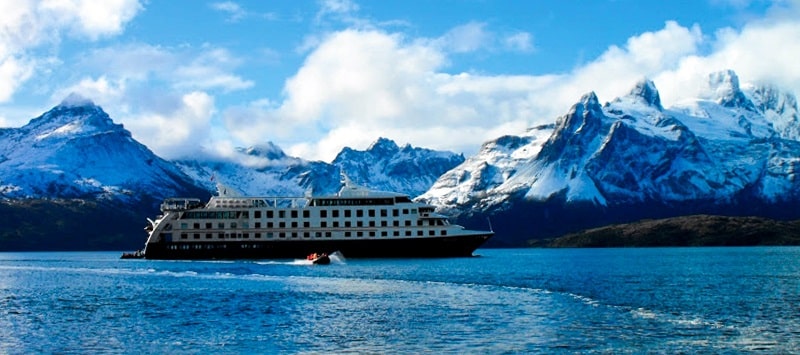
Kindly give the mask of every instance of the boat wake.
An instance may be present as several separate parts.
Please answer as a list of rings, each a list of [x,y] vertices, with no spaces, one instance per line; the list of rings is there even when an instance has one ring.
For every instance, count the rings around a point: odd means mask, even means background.
[[[300,266],[314,265],[314,261],[307,259],[295,259],[290,261],[259,261],[254,263],[261,265],[302,265]],[[331,264],[337,264],[342,265],[346,264],[346,260],[343,254],[339,251],[336,251],[328,255]]]

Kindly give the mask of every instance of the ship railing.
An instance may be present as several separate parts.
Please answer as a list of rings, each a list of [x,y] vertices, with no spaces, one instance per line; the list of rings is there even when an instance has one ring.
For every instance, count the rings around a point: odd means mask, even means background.
[[[203,204],[200,199],[194,198],[168,198],[163,201],[160,207],[162,212],[173,211],[183,211],[203,207]]]
[[[213,208],[244,208],[275,207],[298,208],[302,208],[308,206],[308,199],[303,197],[212,197],[211,201],[209,202],[208,207]]]

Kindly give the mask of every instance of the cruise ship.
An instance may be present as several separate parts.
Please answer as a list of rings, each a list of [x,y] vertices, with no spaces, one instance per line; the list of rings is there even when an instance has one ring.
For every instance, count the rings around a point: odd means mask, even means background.
[[[227,193],[227,189],[221,186],[218,196],[212,196],[206,204],[196,198],[168,198],[161,205],[161,215],[154,220],[148,219],[148,237],[144,249],[122,257],[141,257],[149,259],[265,259],[304,258],[310,254],[339,252],[348,258],[425,257],[468,257],[493,235],[493,231],[468,230],[461,226],[450,223],[447,216],[435,212],[435,206],[412,201],[408,195],[397,193],[371,190],[354,184],[344,177],[343,185],[337,194],[329,196],[283,197],[245,197]]]

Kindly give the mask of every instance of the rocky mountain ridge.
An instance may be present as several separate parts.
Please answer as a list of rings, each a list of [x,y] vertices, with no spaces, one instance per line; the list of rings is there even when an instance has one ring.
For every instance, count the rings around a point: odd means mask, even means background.
[[[536,127],[519,136],[506,136],[484,144],[480,152],[444,175],[419,199],[442,207],[466,220],[488,215],[497,220],[494,224],[518,244],[523,239],[554,236],[584,228],[639,219],[701,213],[750,214],[782,218],[799,218],[783,208],[800,202],[800,142],[796,127],[800,127],[796,97],[770,86],[741,86],[734,71],[710,74],[707,93],[702,97],[681,102],[668,109],[663,108],[654,82],[646,80],[636,84],[629,94],[602,105],[594,93],[588,93],[552,126]]]

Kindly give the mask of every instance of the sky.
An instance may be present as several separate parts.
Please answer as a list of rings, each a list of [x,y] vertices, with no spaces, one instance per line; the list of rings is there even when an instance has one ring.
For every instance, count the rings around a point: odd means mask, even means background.
[[[506,134],[522,135],[528,127],[554,122],[585,94],[593,90],[601,101],[609,101],[630,91],[643,77],[655,81],[665,107],[698,94],[710,73],[732,68],[743,82],[769,83],[798,94],[800,87],[800,0],[698,0],[694,1],[584,0],[538,1],[512,0],[322,0],[318,1],[90,0],[0,0],[0,127],[20,127],[75,93],[93,101],[158,155],[168,159],[235,156],[235,148],[274,143],[293,156],[330,162],[344,146],[364,150],[381,136],[399,143],[472,155],[483,143]]]

